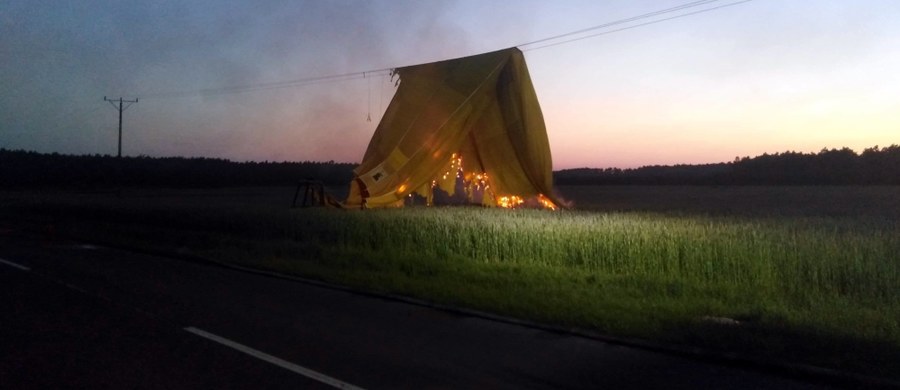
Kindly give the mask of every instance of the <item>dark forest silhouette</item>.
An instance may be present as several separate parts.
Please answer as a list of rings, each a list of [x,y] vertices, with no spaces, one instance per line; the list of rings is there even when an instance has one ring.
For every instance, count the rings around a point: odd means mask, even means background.
[[[204,188],[247,186],[263,186],[296,185],[298,181],[308,179],[318,180],[329,185],[346,185],[352,178],[352,170],[356,164],[328,162],[233,162],[225,159],[168,157],[160,158],[142,156],[118,158],[106,155],[79,156],[18,151],[0,150],[0,188],[56,187],[92,188],[115,187],[149,187]]]
[[[608,168],[604,169],[580,168],[554,172],[555,183],[562,185],[770,185],[900,185],[900,144],[882,148],[877,146],[865,149],[860,155],[848,148],[834,149],[824,149],[818,153],[787,152],[750,157],[735,158],[733,162],[696,165],[649,166],[633,169]]]
[[[295,185],[298,181],[309,179],[321,181],[327,185],[346,185],[352,179],[352,170],[356,164],[328,162],[234,162],[222,159],[169,157],[159,158],[142,156],[118,158],[106,155],[75,156],[0,149],[0,188],[53,188],[156,187],[191,188]],[[900,144],[882,148],[868,148],[859,154],[848,148],[823,150],[818,153],[787,152],[739,158],[727,163],[695,165],[649,166],[633,169],[608,168],[604,169],[583,168],[562,170],[553,173],[557,185],[900,185]]]

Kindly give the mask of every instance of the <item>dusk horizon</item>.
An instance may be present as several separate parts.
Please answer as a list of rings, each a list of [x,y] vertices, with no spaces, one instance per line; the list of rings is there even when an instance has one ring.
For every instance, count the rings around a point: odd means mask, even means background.
[[[56,388],[627,389],[711,388],[756,389],[900,388],[900,129],[900,0],[334,0],[54,1],[8,0],[0,5],[0,266],[0,389]]]
[[[632,166],[587,166],[553,167],[553,172],[575,169],[635,169],[658,166],[673,166],[692,165],[696,166],[724,164],[731,163],[738,159],[753,158],[768,155],[776,155],[788,153],[798,153],[806,155],[813,155],[825,151],[829,151],[849,149],[859,156],[866,150],[897,147],[898,143],[888,145],[874,145],[857,150],[847,147],[823,148],[811,151],[788,150],[764,152],[758,155],[746,156],[735,156],[728,160],[688,163],[678,162],[667,164],[648,164]],[[270,160],[266,159],[258,160],[249,159],[245,160],[232,159],[227,157],[199,155],[148,155],[144,154],[134,155],[123,154],[123,158],[154,158],[163,159],[172,158],[195,159],[219,159],[237,163],[299,163],[303,162],[318,163],[359,165],[359,161],[317,160]],[[74,156],[86,156],[116,157],[116,152],[100,153],[80,153],[46,152],[35,150],[0,148],[2,150],[13,152],[30,152],[44,154],[55,154]]]
[[[788,151],[809,153],[846,146],[858,152],[870,146],[896,144],[900,118],[900,83],[892,71],[900,66],[900,28],[892,22],[900,12],[900,4],[891,1],[788,3],[759,0],[742,3],[708,1],[698,8],[673,1],[543,3],[447,2],[425,7],[416,2],[314,3],[301,6],[270,2],[254,5],[232,2],[223,4],[113,5],[89,2],[71,8],[14,1],[0,8],[0,27],[7,39],[1,48],[0,81],[9,92],[0,101],[0,145],[4,148],[75,154],[117,153],[117,111],[102,99],[140,99],[123,113],[123,151],[124,155],[201,156],[239,161],[359,161],[396,87],[385,70],[517,46],[523,51],[545,119],[555,170],[579,167],[630,167],[727,162],[736,157]],[[547,41],[543,40],[607,23],[611,26]],[[621,21],[680,7],[684,9],[628,22]]]

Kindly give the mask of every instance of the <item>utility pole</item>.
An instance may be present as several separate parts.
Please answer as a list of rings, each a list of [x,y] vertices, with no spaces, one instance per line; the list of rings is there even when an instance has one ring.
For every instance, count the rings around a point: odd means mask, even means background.
[[[117,157],[121,158],[122,142],[122,112],[133,104],[138,102],[138,97],[133,100],[125,100],[121,97],[117,100],[113,99],[109,99],[104,95],[104,101],[108,101],[113,107],[117,109],[119,114],[118,131],[118,152]],[[129,104],[123,107],[123,103],[127,103]],[[118,102],[118,106],[116,106],[116,102]]]

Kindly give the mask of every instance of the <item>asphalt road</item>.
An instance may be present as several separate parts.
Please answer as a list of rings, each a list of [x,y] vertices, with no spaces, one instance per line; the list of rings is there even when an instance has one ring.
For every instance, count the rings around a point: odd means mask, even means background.
[[[35,388],[312,388],[355,387],[377,389],[423,388],[608,389],[814,389],[822,386],[760,372],[705,362],[441,311],[435,309],[213,266],[105,248],[92,248],[70,243],[51,243],[0,235],[0,367],[0,389]]]

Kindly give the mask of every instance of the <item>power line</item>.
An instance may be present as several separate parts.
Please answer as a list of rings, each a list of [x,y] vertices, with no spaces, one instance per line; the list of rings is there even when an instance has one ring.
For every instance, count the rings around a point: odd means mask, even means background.
[[[627,18],[617,20],[555,36],[540,39],[520,44],[512,47],[519,47],[524,51],[531,51],[564,44],[613,33],[716,10],[748,2],[754,0],[743,0],[708,8],[611,30],[603,31],[575,38],[536,46],[532,46],[542,43],[628,23],[644,19],[715,3],[722,0],[699,0]],[[141,98],[150,99],[211,96],[236,93],[297,87],[323,83],[345,81],[365,78],[371,76],[387,76],[395,67],[332,75],[320,76],[273,82],[241,85],[196,90],[142,95]]]
[[[374,76],[385,76],[389,74],[390,68],[383,69],[326,76],[312,77],[275,82],[241,85],[197,90],[166,93],[148,94],[143,96],[144,99],[176,98],[181,97],[197,97],[266,90],[278,89],[310,85],[324,83],[352,80]]]
[[[656,20],[611,30],[596,33],[571,39],[530,48],[521,49],[524,51],[531,51],[559,45],[608,34],[636,28],[649,25],[680,18],[694,15],[711,11],[753,1],[754,0],[742,0],[736,2],[709,8]],[[567,34],[567,36],[573,35],[575,34]]]
[[[639,15],[632,17],[605,23],[599,25],[578,30],[558,35],[540,39],[516,45],[516,47],[522,48],[523,47],[554,40],[587,32],[605,28],[626,23],[681,10],[695,7],[719,1],[721,0],[702,0],[683,4],[673,7]]]

